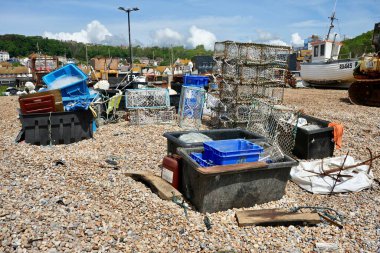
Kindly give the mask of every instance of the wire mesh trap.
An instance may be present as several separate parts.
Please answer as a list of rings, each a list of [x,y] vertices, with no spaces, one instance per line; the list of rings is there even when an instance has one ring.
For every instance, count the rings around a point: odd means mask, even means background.
[[[153,88],[149,89],[126,89],[125,94],[126,108],[164,108],[170,106],[170,100],[169,93],[168,89],[160,88]]]
[[[277,146],[287,155],[292,155],[292,151],[294,147],[298,121],[299,113],[293,109],[278,105],[274,105],[265,101],[258,99],[254,99],[251,108],[249,121],[248,122],[247,129],[254,132],[265,136],[272,145]]]
[[[138,125],[161,124],[175,124],[176,120],[176,114],[175,107],[170,107],[166,108],[147,108],[129,109],[127,113],[128,117],[127,118],[130,124],[133,125]]]

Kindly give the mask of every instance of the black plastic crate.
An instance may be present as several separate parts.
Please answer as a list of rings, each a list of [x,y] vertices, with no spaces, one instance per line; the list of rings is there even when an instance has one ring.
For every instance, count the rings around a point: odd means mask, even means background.
[[[213,173],[205,174],[204,171],[214,167],[201,168],[189,155],[192,152],[203,152],[203,147],[195,148],[179,148],[178,151],[182,158],[181,177],[181,192],[201,213],[222,211],[233,208],[250,207],[260,204],[281,199],[285,193],[285,188],[290,176],[291,167],[295,166],[299,163],[293,159],[287,156],[284,157],[283,161],[269,164],[264,168],[255,168],[255,163],[249,163],[245,164],[245,169],[241,170],[237,170],[236,165],[221,166],[228,170],[220,173]]]
[[[194,132],[201,133],[209,137],[214,140],[240,139],[246,139],[252,141],[256,141],[261,140],[265,142],[266,138],[262,136],[252,132],[243,129],[236,128],[232,129],[215,129],[211,130],[193,131],[166,132],[163,136],[167,138],[167,154],[177,154],[177,148],[180,147],[188,148],[195,147],[203,146],[203,142],[191,143],[186,143],[178,139],[181,135]]]
[[[22,134],[26,143],[37,145],[47,145],[68,144],[91,138],[93,137],[93,114],[88,110],[86,111],[60,112],[52,113],[30,114],[20,115],[20,119],[22,126]]]
[[[329,122],[324,120],[319,119],[311,116],[305,115],[300,115],[299,118],[305,118],[309,124],[317,125],[322,128],[312,130],[308,130],[298,126],[297,130],[295,142],[295,146],[292,153],[300,159],[321,159],[327,157],[332,157],[334,152],[335,143],[334,141],[333,128],[328,126]]]

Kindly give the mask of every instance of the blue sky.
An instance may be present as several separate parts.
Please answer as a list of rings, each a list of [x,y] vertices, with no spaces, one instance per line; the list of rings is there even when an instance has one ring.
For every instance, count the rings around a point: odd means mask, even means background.
[[[334,7],[334,0],[269,0],[265,1],[249,0],[176,0],[79,0],[0,0],[2,10],[7,12],[1,14],[0,23],[0,34],[14,33],[28,35],[38,35],[61,39],[71,39],[84,42],[125,44],[127,39],[127,14],[117,9],[120,6],[127,7],[139,7],[140,11],[131,13],[132,42],[144,45],[166,45],[181,44],[191,47],[200,44],[204,44],[211,48],[214,41],[231,40],[243,42],[271,42],[279,44],[296,44],[312,34],[325,35],[328,29],[329,22],[328,18],[331,14]],[[337,21],[335,30],[341,37],[345,36],[352,37],[372,29],[375,22],[380,22],[380,0],[338,0],[336,8]]]

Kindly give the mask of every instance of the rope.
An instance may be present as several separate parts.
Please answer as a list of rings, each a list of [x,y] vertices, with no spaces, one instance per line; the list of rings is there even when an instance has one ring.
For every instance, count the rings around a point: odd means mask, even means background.
[[[314,210],[314,212],[320,213],[325,216],[334,221],[343,222],[344,216],[337,211],[331,208],[326,207],[310,206],[302,206],[298,207],[295,207],[290,209],[290,212],[296,212],[302,209],[310,209]],[[330,214],[328,211],[335,213],[335,215]]]

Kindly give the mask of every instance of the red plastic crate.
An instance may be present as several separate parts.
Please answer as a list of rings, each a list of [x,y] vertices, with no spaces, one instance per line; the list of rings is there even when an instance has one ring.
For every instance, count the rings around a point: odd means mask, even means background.
[[[41,113],[51,112],[55,112],[56,111],[55,104],[55,100],[54,95],[50,94],[49,95],[45,95],[41,96],[24,98],[20,97],[19,102],[22,114]]]

